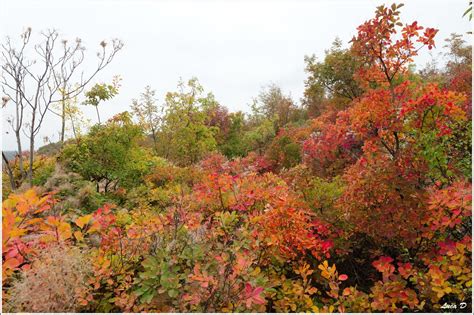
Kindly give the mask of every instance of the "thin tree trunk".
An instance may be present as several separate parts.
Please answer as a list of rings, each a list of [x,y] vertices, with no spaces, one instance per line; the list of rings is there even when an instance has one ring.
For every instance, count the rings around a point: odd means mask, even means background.
[[[34,153],[35,133],[34,135],[35,125],[36,111],[33,111],[32,118],[30,136],[30,146],[29,159],[28,180],[31,188],[32,186],[33,188],[33,169]]]
[[[156,155],[158,155],[158,151],[157,140],[156,133],[153,129],[152,131],[152,137],[154,144],[154,151]]]
[[[66,105],[64,97],[63,97],[62,101],[62,105],[61,122],[61,130],[60,143],[63,144],[64,142],[65,134],[66,116]]]
[[[22,147],[20,135],[20,130],[16,131],[15,132],[17,143],[17,148],[18,152],[17,152],[19,160],[19,168],[21,180],[24,178],[25,174],[23,162],[22,149]]]
[[[74,122],[71,118],[71,123],[73,134],[75,139],[77,139],[77,136]]]
[[[98,119],[98,123],[101,124],[99,112],[98,110],[98,106],[95,106]]]
[[[34,153],[34,137],[33,135],[30,141],[29,166],[28,174],[28,178],[31,188],[33,185],[33,171]]]
[[[11,189],[14,190],[16,189],[13,173],[8,160],[6,156],[2,150],[2,157],[6,166],[6,167],[8,174],[10,182]]]

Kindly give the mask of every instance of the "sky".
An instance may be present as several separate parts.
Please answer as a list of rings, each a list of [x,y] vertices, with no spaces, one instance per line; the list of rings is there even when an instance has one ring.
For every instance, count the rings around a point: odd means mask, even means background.
[[[7,35],[15,39],[28,27],[33,28],[32,41],[39,40],[39,31],[51,28],[57,29],[64,39],[81,38],[87,49],[84,71],[92,70],[96,60],[94,55],[103,39],[119,38],[126,44],[110,65],[95,78],[92,83],[111,82],[113,75],[122,76],[120,94],[111,100],[99,105],[102,121],[130,108],[131,100],[138,97],[147,84],[156,90],[158,102],[162,102],[166,92],[175,90],[179,79],[187,80],[195,75],[206,90],[213,93],[218,101],[233,111],[241,110],[248,111],[252,98],[257,96],[261,88],[273,82],[278,85],[298,103],[304,92],[305,71],[304,56],[315,54],[320,61],[335,38],[339,37],[346,44],[356,33],[356,27],[373,16],[374,8],[383,3],[390,4],[394,1],[361,0],[265,1],[207,1],[95,0],[0,0],[0,39],[2,43]],[[472,28],[467,18],[461,17],[467,6],[468,0],[406,0],[401,15],[403,23],[417,20],[420,25],[440,29],[437,38],[437,49],[431,52],[437,56],[450,33],[464,34]],[[44,144],[43,138],[48,137],[52,142],[57,141],[60,122],[55,116],[50,115],[45,120],[37,141],[37,147]],[[2,110],[2,149],[11,151],[16,148],[15,139],[5,120],[13,113],[11,105]],[[419,69],[432,58],[426,50],[415,60]],[[96,118],[94,109],[82,106],[86,116],[94,122]],[[468,42],[472,39],[466,35]]]

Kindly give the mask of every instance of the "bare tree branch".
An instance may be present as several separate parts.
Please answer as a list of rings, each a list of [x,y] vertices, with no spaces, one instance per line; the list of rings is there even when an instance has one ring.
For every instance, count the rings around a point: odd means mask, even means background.
[[[21,44],[18,50],[14,48],[10,38],[0,45],[2,64],[1,84],[3,93],[15,107],[15,115],[9,123],[13,130],[17,139],[18,153],[22,156],[21,132],[26,135],[29,140],[29,168],[27,174],[28,180],[32,185],[34,150],[36,137],[40,132],[45,118],[48,112],[52,113],[61,118],[62,126],[60,133],[61,142],[64,141],[66,114],[66,102],[78,96],[99,72],[112,62],[117,52],[121,50],[124,45],[121,41],[114,39],[109,50],[105,41],[100,43],[101,51],[97,53],[98,63],[96,67],[89,75],[85,75],[80,69],[85,59],[85,49],[80,38],[69,44],[67,40],[62,40],[59,46],[59,33],[53,28],[40,33],[42,42],[33,46],[33,60],[26,57],[27,48],[30,44],[31,34],[31,28],[29,28],[20,36]],[[61,107],[58,113],[50,107],[55,103],[60,103]],[[71,88],[76,73],[79,75],[79,82]],[[20,156],[20,172],[24,174],[22,158]],[[28,110],[29,122],[25,123],[25,109]]]

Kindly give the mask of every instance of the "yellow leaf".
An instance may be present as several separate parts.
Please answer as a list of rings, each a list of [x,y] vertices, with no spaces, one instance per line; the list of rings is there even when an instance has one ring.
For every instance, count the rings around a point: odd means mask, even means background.
[[[329,279],[331,277],[329,273],[325,271],[324,270],[321,274],[324,278]]]
[[[79,241],[83,241],[84,238],[82,233],[79,231],[75,231],[74,234],[75,238]]]
[[[61,239],[65,240],[71,238],[72,234],[71,228],[69,224],[65,222],[61,222],[59,225],[58,229]]]
[[[52,235],[45,235],[41,236],[40,240],[46,243],[53,242],[55,241],[55,237]]]
[[[88,215],[82,216],[75,220],[76,225],[78,225],[81,229],[86,225],[89,223],[92,218],[92,215],[90,214]]]
[[[27,230],[25,229],[23,229],[13,228],[11,231],[9,236],[12,237],[12,238],[21,236],[26,234]]]
[[[87,230],[86,234],[89,234],[100,230],[100,226],[101,227],[99,222],[96,221],[92,223],[91,227]]]
[[[256,276],[260,274],[261,270],[260,267],[257,266],[253,271],[251,274],[252,276]]]
[[[38,201],[38,204],[41,204],[47,201],[50,197],[47,195],[43,197]]]
[[[32,188],[28,189],[24,194],[24,197],[27,199],[33,200],[38,198],[37,197],[36,192],[34,188]]]

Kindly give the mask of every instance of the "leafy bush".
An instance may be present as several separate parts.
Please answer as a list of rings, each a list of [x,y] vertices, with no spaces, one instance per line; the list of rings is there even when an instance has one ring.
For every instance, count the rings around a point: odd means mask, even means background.
[[[97,125],[93,127],[88,135],[83,137],[76,143],[72,143],[64,148],[61,157],[68,168],[87,179],[96,182],[97,191],[102,189],[106,192],[111,188],[110,185],[116,188],[117,186],[130,187],[140,182],[143,174],[147,172],[148,166],[146,163],[146,152],[137,144],[141,136],[141,129],[136,125],[132,123],[130,115],[126,112],[116,116],[110,120],[104,125]]]

